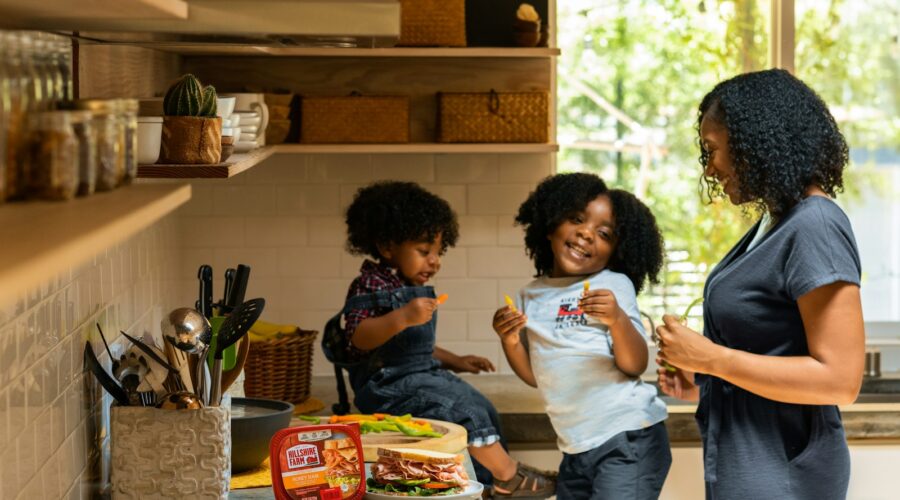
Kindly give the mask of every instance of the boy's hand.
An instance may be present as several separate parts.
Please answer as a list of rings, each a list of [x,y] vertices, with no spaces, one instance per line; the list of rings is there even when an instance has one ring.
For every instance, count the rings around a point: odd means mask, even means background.
[[[477,374],[483,371],[486,372],[492,372],[496,371],[495,366],[486,358],[474,355],[466,355],[464,356],[460,356],[455,360],[449,364],[448,369],[457,373],[465,372]]]
[[[415,326],[424,324],[430,321],[438,304],[436,299],[422,297],[411,300],[401,308],[405,321],[408,326]]]
[[[625,314],[623,310],[619,307],[615,296],[612,291],[603,289],[586,291],[579,301],[579,308],[587,315],[599,321],[608,327],[615,325]]]
[[[511,347],[517,345],[520,341],[520,333],[527,321],[527,316],[520,311],[511,309],[511,307],[507,306],[497,310],[494,315],[492,324],[493,328],[504,344]]]

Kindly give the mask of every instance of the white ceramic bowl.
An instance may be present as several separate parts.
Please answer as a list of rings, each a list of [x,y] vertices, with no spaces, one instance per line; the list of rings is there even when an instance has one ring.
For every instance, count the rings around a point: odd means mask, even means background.
[[[240,126],[258,126],[261,122],[261,118],[258,113],[254,112],[250,112],[246,113],[236,112],[231,116],[236,116],[240,117],[239,122]]]
[[[233,113],[236,101],[236,97],[217,97],[217,116],[224,118],[227,118]]]
[[[235,128],[239,126],[241,120],[241,116],[237,114],[231,114],[228,118],[228,120],[230,124],[230,126]]]
[[[163,120],[162,117],[138,117],[137,138],[137,159],[139,164],[155,164],[159,157],[161,144],[161,136]]]
[[[236,141],[234,144],[234,153],[242,153],[250,151],[255,149],[259,147],[258,143],[255,141]]]

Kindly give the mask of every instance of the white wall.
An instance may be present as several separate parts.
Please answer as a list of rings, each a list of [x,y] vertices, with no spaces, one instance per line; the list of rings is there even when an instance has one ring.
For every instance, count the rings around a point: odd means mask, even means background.
[[[204,263],[214,265],[216,298],[220,298],[224,270],[243,262],[252,268],[247,298],[261,296],[267,298],[266,320],[297,324],[303,328],[321,330],[327,320],[342,307],[349,285],[363,261],[344,252],[345,230],[343,212],[358,188],[371,182],[389,179],[415,181],[447,200],[459,216],[461,237],[457,247],[447,251],[441,271],[433,282],[439,293],[449,293],[449,301],[441,308],[438,331],[438,344],[460,354],[476,353],[490,358],[509,374],[490,324],[493,311],[502,304],[503,293],[513,293],[532,278],[533,269],[523,250],[521,230],[512,226],[515,212],[538,181],[552,172],[550,154],[382,154],[310,155],[286,154],[274,156],[252,170],[228,180],[195,181],[193,200],[179,211],[183,252],[181,303],[195,303],[197,266]],[[317,348],[313,367],[316,374],[328,375],[334,372]]]

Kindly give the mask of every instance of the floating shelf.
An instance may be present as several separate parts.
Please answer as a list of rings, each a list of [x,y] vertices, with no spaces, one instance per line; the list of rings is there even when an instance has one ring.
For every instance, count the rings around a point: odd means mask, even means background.
[[[229,178],[239,174],[257,165],[273,154],[276,150],[272,147],[262,147],[245,154],[233,154],[227,162],[215,165],[167,165],[155,164],[138,166],[138,178]]]
[[[412,144],[285,144],[263,147],[246,154],[236,154],[231,157],[229,162],[216,165],[139,165],[138,178],[213,178],[224,179],[232,177],[258,165],[274,154],[442,154],[549,153],[556,152],[559,148],[557,144],[510,144],[504,143],[482,144],[410,143]]]
[[[560,48],[475,47],[465,48],[432,48],[410,47],[374,48],[289,47],[233,45],[223,44],[200,44],[166,43],[149,43],[145,46],[158,50],[193,56],[214,56],[219,55],[252,56],[307,57],[371,57],[392,58],[399,57],[436,58],[446,57],[451,58],[546,58],[560,55]]]
[[[0,206],[0,240],[6,243],[0,249],[0,304],[15,298],[15,294],[39,284],[63,271],[128,238],[162,218],[190,199],[191,187],[185,184],[147,184],[135,185],[66,202],[34,202],[10,203]]]
[[[93,22],[98,20],[145,19],[188,19],[188,3],[183,0],[116,0],[112,1],[92,0],[44,0],[37,2],[24,2],[20,0],[0,0],[0,9],[8,19],[2,24],[21,23],[30,26],[46,20],[59,21],[73,21],[84,20]]]
[[[332,153],[383,154],[463,154],[522,153],[553,153],[559,150],[559,144],[513,143],[407,143],[405,144],[284,144],[275,146],[277,153],[311,154]]]

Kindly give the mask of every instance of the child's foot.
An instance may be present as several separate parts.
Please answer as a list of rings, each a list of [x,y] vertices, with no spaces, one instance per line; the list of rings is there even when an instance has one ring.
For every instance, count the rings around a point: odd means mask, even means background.
[[[555,494],[556,487],[554,474],[519,463],[513,477],[505,481],[501,481],[495,478],[493,482],[493,494],[495,498],[518,498],[541,499],[547,498]]]

